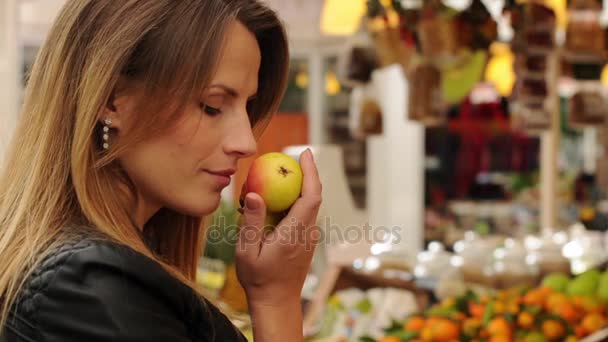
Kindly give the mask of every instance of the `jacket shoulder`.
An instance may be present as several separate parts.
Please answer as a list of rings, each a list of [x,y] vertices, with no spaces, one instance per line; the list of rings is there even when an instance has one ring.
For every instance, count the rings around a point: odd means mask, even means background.
[[[193,290],[176,279],[155,261],[125,246],[98,239],[85,238],[65,242],[51,250],[22,287],[19,298],[10,315],[7,324],[7,333],[17,337],[7,341],[108,341],[112,340],[129,341],[172,341],[176,342],[199,341],[247,341],[226,316],[212,304],[198,296]],[[3,338],[0,332],[0,341],[4,342]]]
[[[36,296],[45,290],[55,277],[58,271],[63,267],[69,267],[69,265],[65,265],[66,261],[74,254],[87,249],[94,249],[100,242],[90,239],[83,239],[81,240],[70,240],[55,246],[49,251],[42,261],[33,271],[24,284],[20,291],[20,295],[17,302],[19,311],[22,315],[28,315],[35,311],[36,307]]]
[[[191,341],[187,322],[196,300],[194,292],[168,274],[159,264],[127,247],[97,239],[85,239],[66,242],[52,249],[24,284],[12,313],[13,327],[19,334],[38,341],[123,340],[141,341],[151,340]],[[7,325],[10,331],[11,321],[10,317]]]

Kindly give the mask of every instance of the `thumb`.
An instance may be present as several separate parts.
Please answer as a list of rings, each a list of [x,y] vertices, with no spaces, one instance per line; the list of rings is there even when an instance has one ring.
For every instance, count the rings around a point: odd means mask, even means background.
[[[257,257],[259,253],[260,246],[263,236],[263,230],[266,214],[266,206],[261,196],[256,193],[251,192],[246,195],[244,199],[244,209],[242,217],[243,224],[240,228],[239,239],[239,252]]]

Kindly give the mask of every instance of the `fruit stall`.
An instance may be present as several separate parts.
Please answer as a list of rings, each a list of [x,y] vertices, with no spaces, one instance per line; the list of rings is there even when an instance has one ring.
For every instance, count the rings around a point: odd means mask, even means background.
[[[447,298],[420,313],[411,315],[405,320],[395,321],[385,330],[386,334],[378,340],[364,336],[359,339],[365,341],[497,341],[603,341],[608,335],[602,329],[606,327],[608,275],[595,269],[581,274],[572,279],[560,273],[548,275],[538,287],[517,287],[482,295],[469,291],[461,296]]]
[[[466,147],[454,162],[466,164],[470,169],[454,168],[449,176],[457,178],[451,190],[432,188],[432,183],[441,172],[425,171],[427,197],[448,209],[425,218],[425,249],[416,253],[396,253],[391,247],[362,257],[334,272],[323,292],[326,301],[316,335],[339,341],[600,341],[606,338],[607,315],[606,276],[603,270],[607,255],[604,232],[588,228],[598,212],[588,184],[573,194],[568,194],[580,184],[578,179],[567,184],[558,159],[568,159],[567,144],[575,136],[587,141],[605,125],[606,105],[601,79],[606,57],[606,32],[600,18],[604,12],[598,1],[508,1],[498,11],[479,0],[456,10],[437,0],[417,5],[404,1],[394,1],[389,5],[379,1],[369,1],[366,22],[374,46],[352,50],[345,72],[351,82],[361,89],[351,119],[354,133],[368,138],[389,134],[383,121],[389,120],[390,110],[377,101],[378,96],[366,89],[382,70],[399,64],[410,86],[406,94],[391,94],[407,98],[404,120],[424,125],[427,145],[445,160],[435,137],[460,136],[456,141]],[[516,179],[508,196],[496,186],[507,172]],[[536,168],[536,185],[523,191],[513,190],[526,182],[524,174]],[[582,154],[583,169],[599,173],[595,155]],[[363,277],[343,290],[339,284],[353,272]],[[472,191],[473,176],[483,170],[486,179]],[[461,233],[447,234],[455,224],[466,227]],[[593,105],[581,99],[597,98]],[[566,218],[569,204],[572,218]],[[481,202],[480,198],[501,200]]]
[[[311,341],[559,341],[603,341],[608,334],[608,274],[605,270],[605,256],[582,255],[570,252],[585,246],[589,238],[581,235],[572,239],[560,232],[543,241],[531,235],[524,241],[509,239],[501,241],[489,241],[485,238],[469,236],[457,245],[458,252],[448,252],[438,243],[430,244],[428,249],[419,253],[411,268],[387,255],[381,254],[358,260],[348,267],[336,268],[334,274],[321,286],[326,288],[324,305],[314,324],[309,325]],[[573,237],[582,232],[571,232]]]
[[[608,341],[607,259],[604,188],[600,175],[607,171],[597,149],[602,149],[608,109],[605,86],[607,51],[606,12],[601,1],[505,1],[503,6],[494,6],[492,1],[472,1],[460,6],[448,5],[448,1],[367,1],[367,15],[362,19],[372,45],[353,45],[344,58],[342,77],[353,86],[349,125],[353,135],[367,141],[370,161],[381,149],[408,157],[407,163],[426,170],[421,174],[406,173],[411,190],[424,183],[423,235],[406,235],[421,242],[379,242],[345,260],[335,253],[329,253],[327,269],[318,275],[316,287],[306,298],[305,334],[313,341]],[[367,212],[372,222],[403,222],[394,209],[383,211],[387,216],[377,220],[373,206],[377,204],[405,212],[418,203],[402,196],[393,201],[392,188],[403,189],[403,182],[390,180],[383,194],[389,200],[372,200]],[[385,169],[398,170],[398,161],[377,160]],[[396,82],[393,74],[402,72],[404,83]],[[418,222],[408,214],[407,228]]]

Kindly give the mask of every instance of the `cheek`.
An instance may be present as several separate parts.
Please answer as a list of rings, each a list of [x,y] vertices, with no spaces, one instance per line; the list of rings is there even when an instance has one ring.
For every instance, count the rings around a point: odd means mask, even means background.
[[[195,216],[204,216],[214,211],[219,203],[219,194],[214,192],[208,179],[199,171],[200,159],[196,156],[187,155],[194,150],[193,145],[179,145],[171,140],[166,141],[157,141],[153,144],[143,145],[131,151],[120,161],[137,189],[137,195],[149,206],[170,208],[180,213]]]
[[[189,119],[185,120],[170,133],[167,138],[171,146],[172,159],[181,164],[190,164],[196,171],[202,167],[199,164],[211,156],[215,154],[220,147],[221,141],[221,128],[217,121],[212,118],[198,114],[196,115],[191,115]]]
[[[178,175],[183,178],[184,169],[182,164],[178,162],[180,154],[177,147],[165,138],[160,138],[154,140],[139,144],[131,149],[121,158],[120,162],[140,193],[146,197],[152,197],[151,199],[156,201],[171,189],[168,185],[175,187],[175,183],[174,179],[178,179]]]
[[[221,146],[221,128],[204,128],[207,120],[185,120],[173,130],[161,136],[149,140],[131,149],[121,160],[123,166],[136,186],[139,193],[146,201],[190,215],[198,216],[206,215],[214,211],[219,203],[219,193],[212,188],[213,183],[208,180],[200,170],[214,166],[211,161]]]

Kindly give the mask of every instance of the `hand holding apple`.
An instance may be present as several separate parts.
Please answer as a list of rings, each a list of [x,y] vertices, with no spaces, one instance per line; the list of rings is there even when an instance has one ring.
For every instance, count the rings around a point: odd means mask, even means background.
[[[264,231],[267,212],[265,201],[259,193],[253,192],[246,193],[242,198],[244,207],[236,255],[237,272],[242,285],[246,292],[251,306],[260,305],[283,305],[292,301],[299,303],[301,290],[313,256],[315,247],[321,235],[316,225],[318,212],[321,202],[321,185],[312,154],[309,150],[301,155],[300,160],[302,175],[301,196],[296,198],[285,218],[280,221],[274,231]]]
[[[267,213],[265,224],[265,228],[271,230],[286,216],[288,210],[301,194],[303,176],[300,164],[294,159],[286,154],[275,152],[271,152],[258,157],[253,163],[249,171],[248,176],[243,186],[240,199],[241,206],[244,206],[244,198],[248,192],[253,192],[259,194],[265,202]]]

